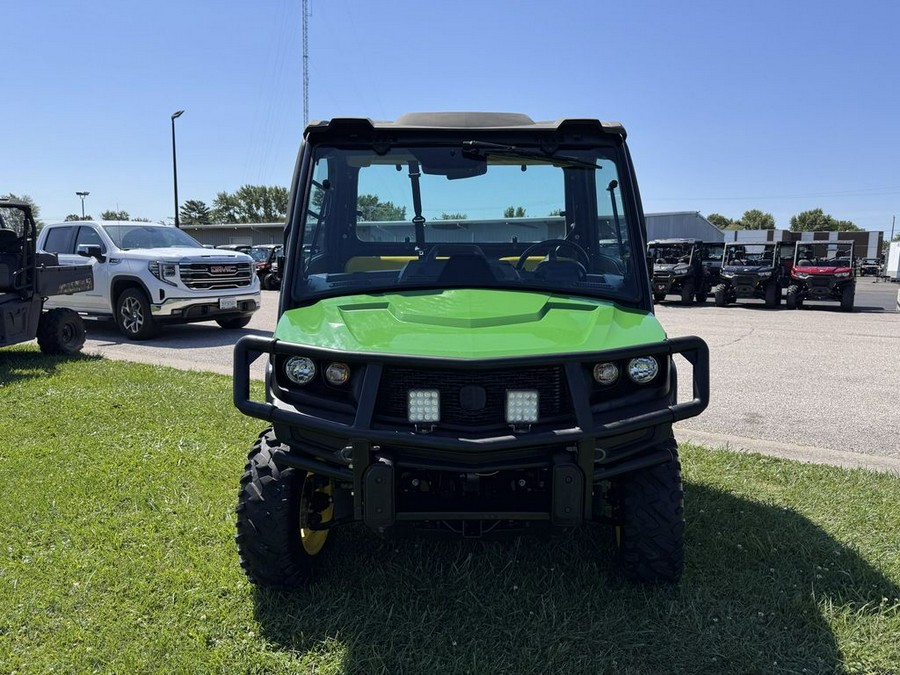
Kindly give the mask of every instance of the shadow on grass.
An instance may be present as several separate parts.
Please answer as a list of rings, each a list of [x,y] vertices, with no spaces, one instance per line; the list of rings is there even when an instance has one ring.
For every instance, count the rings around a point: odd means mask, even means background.
[[[898,588],[868,563],[803,516],[775,506],[752,502],[703,486],[687,484],[688,568],[678,587],[637,587],[624,583],[615,572],[608,529],[593,527],[551,540],[525,537],[502,542],[407,540],[384,542],[358,527],[340,531],[322,561],[320,576],[309,588],[290,594],[257,590],[255,611],[265,636],[274,648],[311,656],[332,652],[340,656],[341,672],[678,673],[841,672],[843,659],[827,619],[848,615],[858,622],[878,613],[882,598],[898,598]]]
[[[31,347],[16,346],[8,349],[0,349],[0,384],[6,385],[23,380],[46,377],[56,374],[59,365],[76,361],[92,361],[101,360],[102,356],[80,353],[69,356],[55,356],[47,355]]]

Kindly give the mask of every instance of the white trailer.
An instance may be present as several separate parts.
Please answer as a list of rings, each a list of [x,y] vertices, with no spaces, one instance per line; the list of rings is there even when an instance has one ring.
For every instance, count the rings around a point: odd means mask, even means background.
[[[892,281],[900,281],[900,242],[891,242],[889,248],[885,266],[884,274],[886,278]]]

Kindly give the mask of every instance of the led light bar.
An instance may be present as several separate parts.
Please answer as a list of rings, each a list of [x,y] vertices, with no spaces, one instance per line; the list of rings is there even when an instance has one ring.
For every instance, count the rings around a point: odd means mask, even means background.
[[[435,389],[412,389],[408,391],[408,421],[412,423],[437,423],[440,419],[440,397],[439,390]]]
[[[532,424],[538,421],[539,399],[539,395],[537,390],[507,390],[506,413],[506,420],[508,424]]]

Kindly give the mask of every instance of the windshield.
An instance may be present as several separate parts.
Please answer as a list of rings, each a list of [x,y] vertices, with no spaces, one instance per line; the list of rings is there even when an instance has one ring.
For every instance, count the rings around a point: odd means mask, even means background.
[[[632,259],[636,225],[631,208],[625,210],[615,148],[567,149],[552,157],[536,149],[509,146],[488,147],[464,143],[439,147],[396,147],[383,152],[320,147],[315,150],[311,191],[302,231],[302,272],[293,282],[295,297],[382,292],[403,289],[483,288],[532,289],[623,299],[638,299],[639,288]]]
[[[796,267],[834,267],[843,268],[852,266],[852,254],[853,242],[845,241],[833,241],[831,242],[801,243],[796,244],[794,263]]]
[[[652,260],[655,265],[673,265],[690,263],[693,244],[687,243],[650,242],[648,246],[648,255]]]
[[[179,229],[165,225],[135,224],[124,223],[122,224],[103,224],[102,227],[117,247],[124,250],[150,248],[167,248],[180,247],[203,248],[199,242]]]
[[[775,249],[775,244],[743,244],[739,245],[726,245],[723,266],[744,266],[751,267],[772,266],[773,264]]]
[[[267,262],[275,249],[268,247],[254,247],[249,250],[249,255],[257,262]]]

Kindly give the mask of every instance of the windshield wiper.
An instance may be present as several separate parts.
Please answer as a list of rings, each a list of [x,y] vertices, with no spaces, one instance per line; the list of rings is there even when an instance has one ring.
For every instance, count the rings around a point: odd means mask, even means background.
[[[597,164],[569,156],[550,154],[542,151],[510,145],[474,140],[462,141],[463,154],[481,157],[489,155],[531,159],[556,165],[592,169],[600,168]]]

